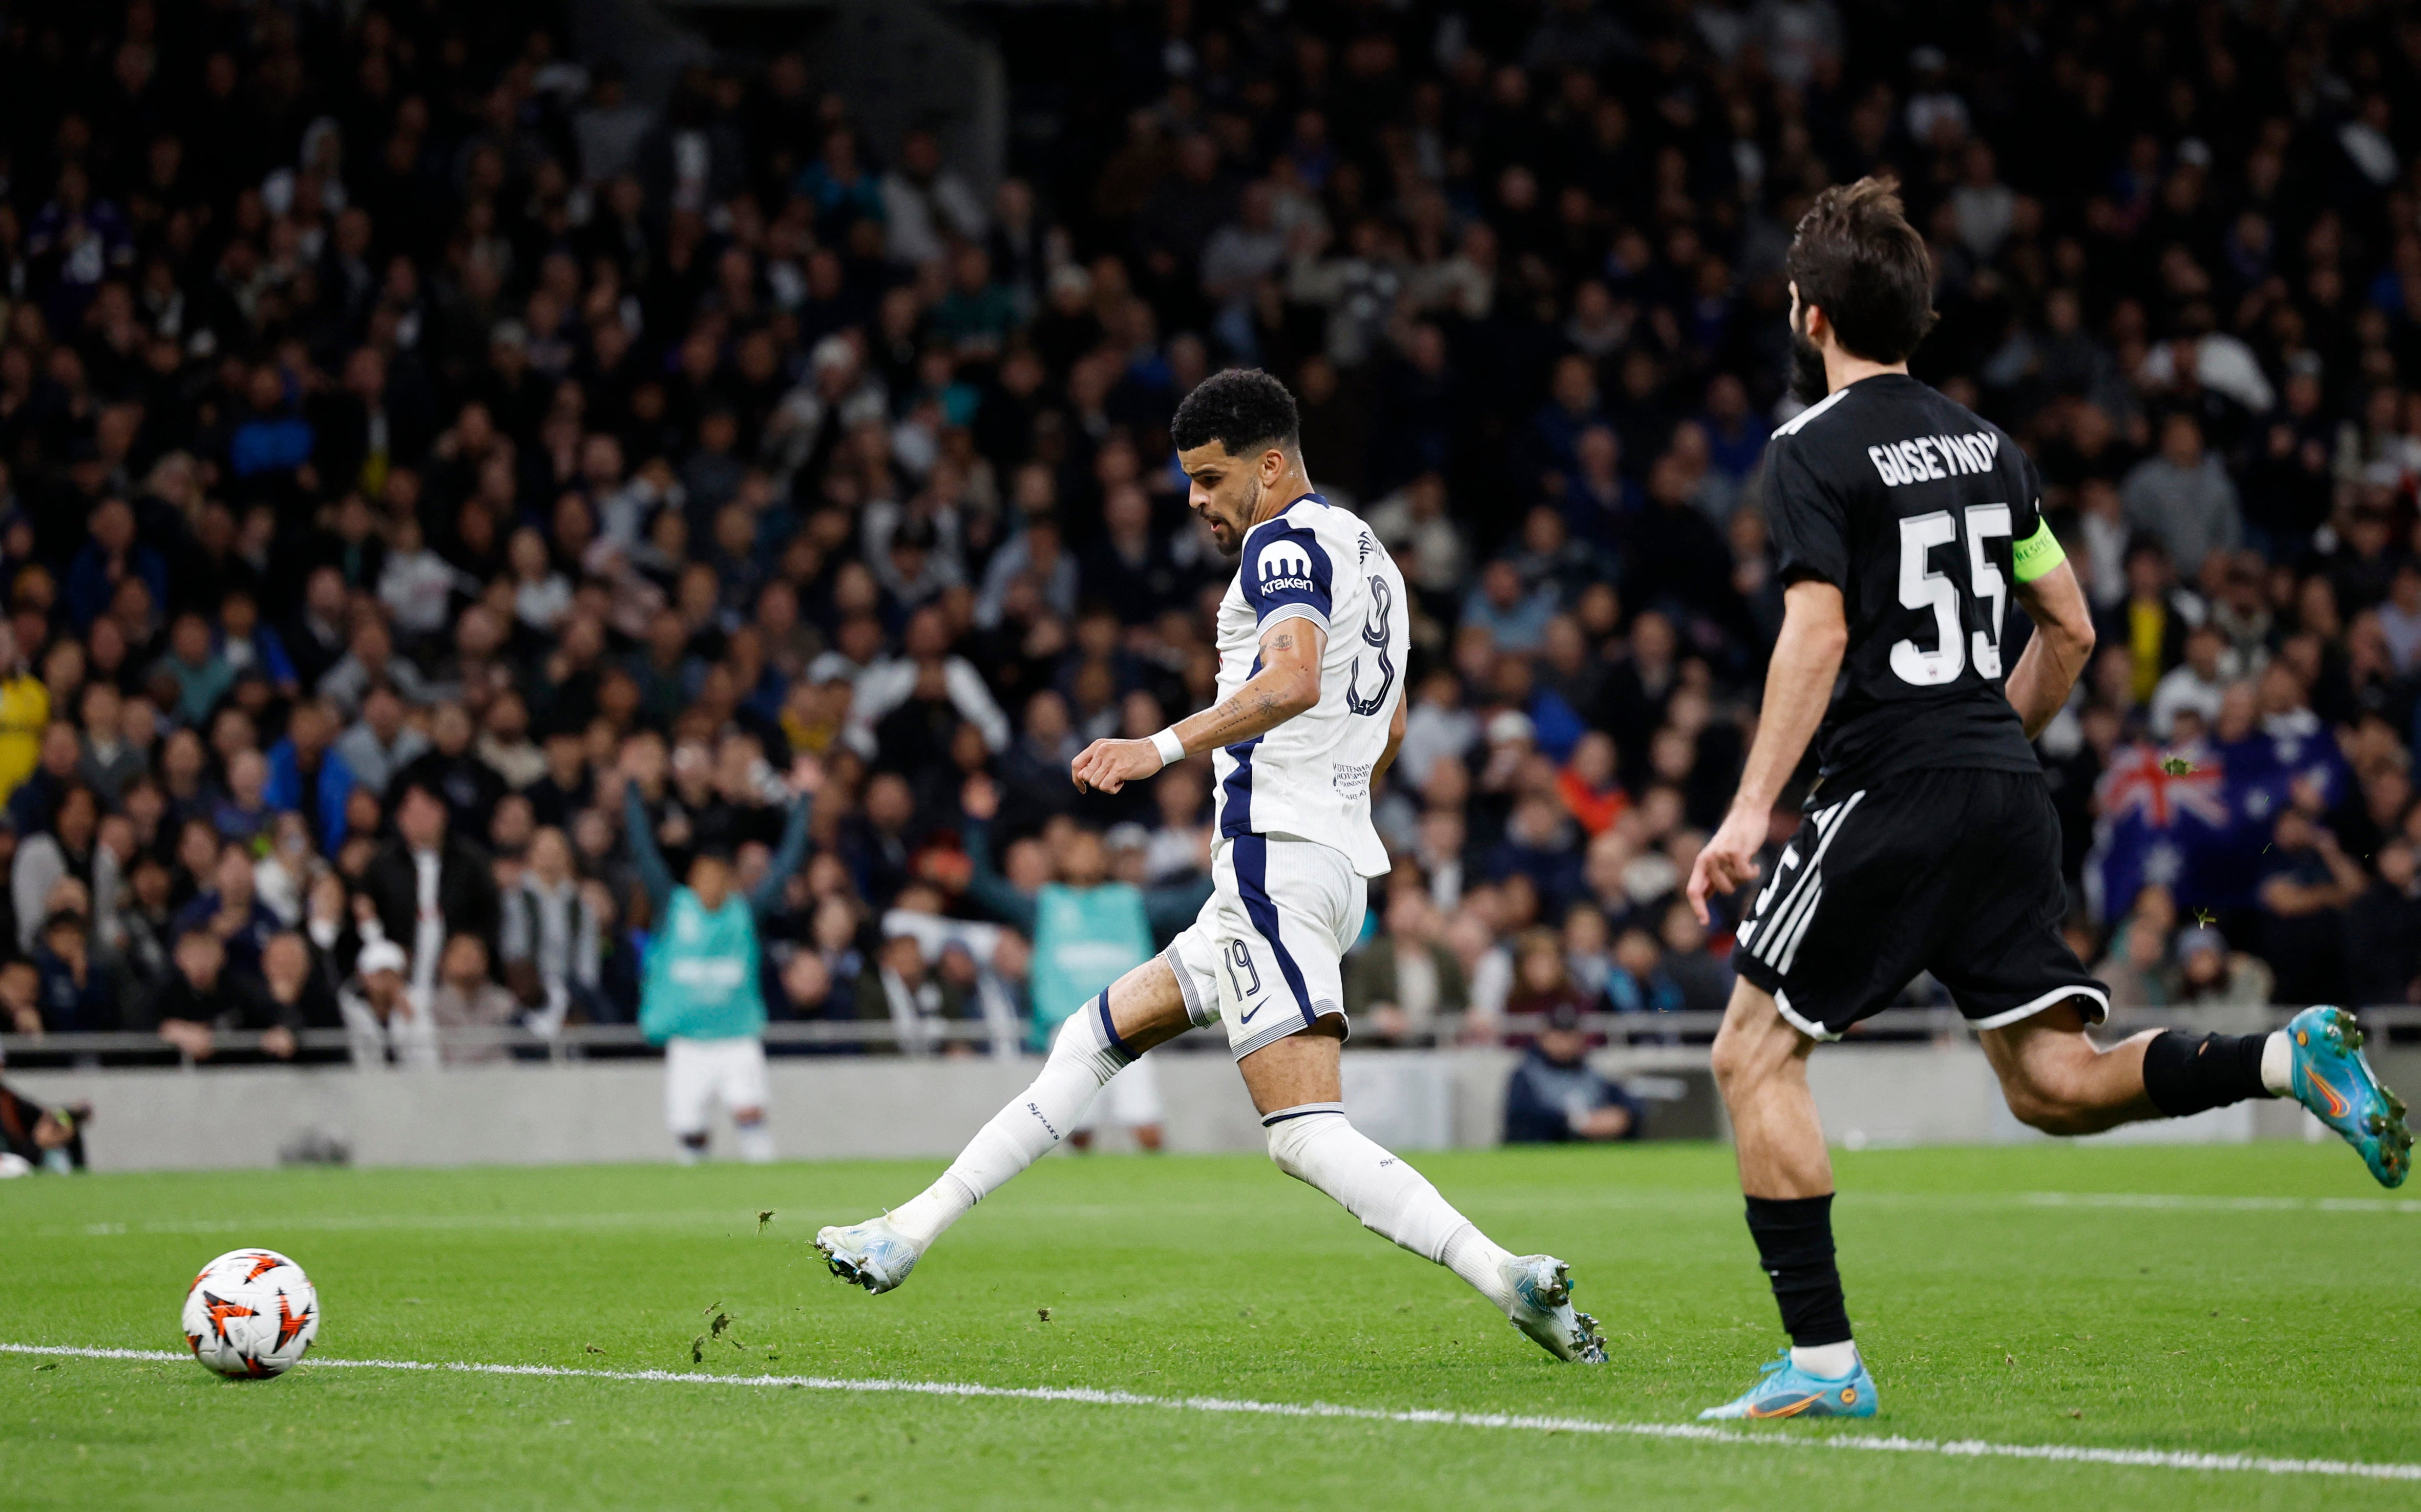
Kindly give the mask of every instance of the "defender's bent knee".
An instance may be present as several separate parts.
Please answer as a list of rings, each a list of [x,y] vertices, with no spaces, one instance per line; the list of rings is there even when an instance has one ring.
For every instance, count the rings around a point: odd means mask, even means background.
[[[2004,1082],[2005,1100],[2012,1115],[2028,1127],[2054,1136],[2078,1136],[2101,1132],[2131,1120],[2126,1111],[2092,1100],[2080,1090],[2062,1084],[2023,1080]]]
[[[2094,1045],[2078,1024],[2046,1014],[2045,1021],[1986,1034],[1983,1040],[2011,1114],[2026,1126],[2056,1137],[2099,1133],[2136,1116],[2132,1099],[2114,1098],[2107,1086],[2110,1053]]]
[[[1711,1047],[1710,1064],[1711,1072],[1719,1085],[1728,1089],[1745,1078],[1752,1057],[1751,1051],[1727,1023],[1719,1033]]]
[[[2041,1132],[2058,1134],[2069,1132],[2066,1124],[2073,1110],[2062,1100],[2027,1083],[2004,1084],[2005,1101],[2010,1112],[2020,1122]]]
[[[1770,996],[1746,982],[1737,984],[1724,1021],[1710,1051],[1710,1069],[1726,1098],[1778,1077],[1804,1073],[1805,1058],[1815,1042],[1782,1017]]]

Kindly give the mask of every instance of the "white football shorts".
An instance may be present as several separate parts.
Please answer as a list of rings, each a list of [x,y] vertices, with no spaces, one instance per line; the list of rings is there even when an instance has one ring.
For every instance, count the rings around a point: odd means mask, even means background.
[[[1213,859],[1214,892],[1196,918],[1164,951],[1196,1027],[1223,1021],[1237,1060],[1329,1015],[1343,1018],[1341,959],[1360,936],[1367,905],[1367,885],[1344,852],[1323,844],[1278,834],[1252,834],[1221,841]]]
[[[713,1105],[719,1102],[726,1114],[739,1109],[765,1109],[768,1099],[767,1061],[761,1041],[752,1037],[700,1039],[671,1037],[665,1045],[665,1115],[667,1127],[677,1138],[707,1132]]]

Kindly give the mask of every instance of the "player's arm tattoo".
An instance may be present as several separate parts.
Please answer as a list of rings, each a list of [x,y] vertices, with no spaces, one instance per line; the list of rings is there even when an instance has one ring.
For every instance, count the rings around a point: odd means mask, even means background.
[[[1266,732],[1317,703],[1319,689],[1319,660],[1325,641],[1311,622],[1291,618],[1273,630],[1262,642],[1264,668],[1230,696],[1179,724],[1176,729],[1190,750],[1232,744]]]

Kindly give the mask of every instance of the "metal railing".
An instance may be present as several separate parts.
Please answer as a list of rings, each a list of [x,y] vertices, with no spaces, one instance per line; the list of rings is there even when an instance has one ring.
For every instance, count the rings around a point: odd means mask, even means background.
[[[178,1044],[140,1032],[0,1035],[0,1049],[10,1068],[32,1069],[102,1066],[200,1067],[273,1063],[263,1031],[223,1031],[212,1035],[212,1054],[205,1061],[189,1056]],[[982,1053],[1012,1057],[1023,1048],[1021,1037],[1005,1037],[981,1020],[924,1022],[905,1044],[897,1024],[888,1020],[775,1021],[765,1026],[763,1041],[774,1055]],[[635,1025],[569,1024],[550,1036],[523,1026],[446,1029],[435,1036],[445,1058],[539,1063],[657,1055]],[[1667,1050],[1710,1043],[1724,1016],[1711,1011],[1658,1014],[1586,1014],[1581,1026],[1612,1049]],[[1840,1043],[1845,1046],[1957,1041],[1972,1032],[1955,1008],[1893,1008],[1859,1024]],[[2234,1007],[2223,1009],[2116,1009],[2103,1034],[2225,1022],[2241,1032],[2284,1024],[2295,1010],[2288,1007]],[[294,1032],[295,1064],[343,1067],[351,1064],[357,1037],[346,1028],[317,1028]],[[2373,1035],[2398,1042],[2421,1037],[2421,1007],[2396,1005],[2357,1010]],[[1468,1018],[1448,1015],[1414,1042],[1399,1042],[1398,1049],[1462,1044]],[[1226,1049],[1225,1036],[1212,1031],[1194,1031],[1163,1047],[1184,1054]],[[1501,1033],[1522,1034],[1519,1020],[1498,1022]],[[1359,1044],[1375,1043],[1366,1032]],[[1477,1042],[1500,1043],[1493,1035]]]

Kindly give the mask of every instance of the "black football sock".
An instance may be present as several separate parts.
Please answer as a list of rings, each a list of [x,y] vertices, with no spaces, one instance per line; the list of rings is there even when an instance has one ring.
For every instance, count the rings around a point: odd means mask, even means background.
[[[2252,1099],[2274,1096],[2263,1082],[2261,1066],[2269,1035],[2230,1036],[2211,1034],[2196,1037],[2170,1029],[2154,1037],[2147,1047],[2143,1068],[2147,1095],[2164,1116],[2179,1117]]]
[[[1761,1265],[1770,1279],[1784,1326],[1795,1346],[1808,1348],[1845,1343],[1851,1339],[1830,1222],[1831,1194],[1797,1199],[1746,1198],[1747,1222],[1759,1251]]]

